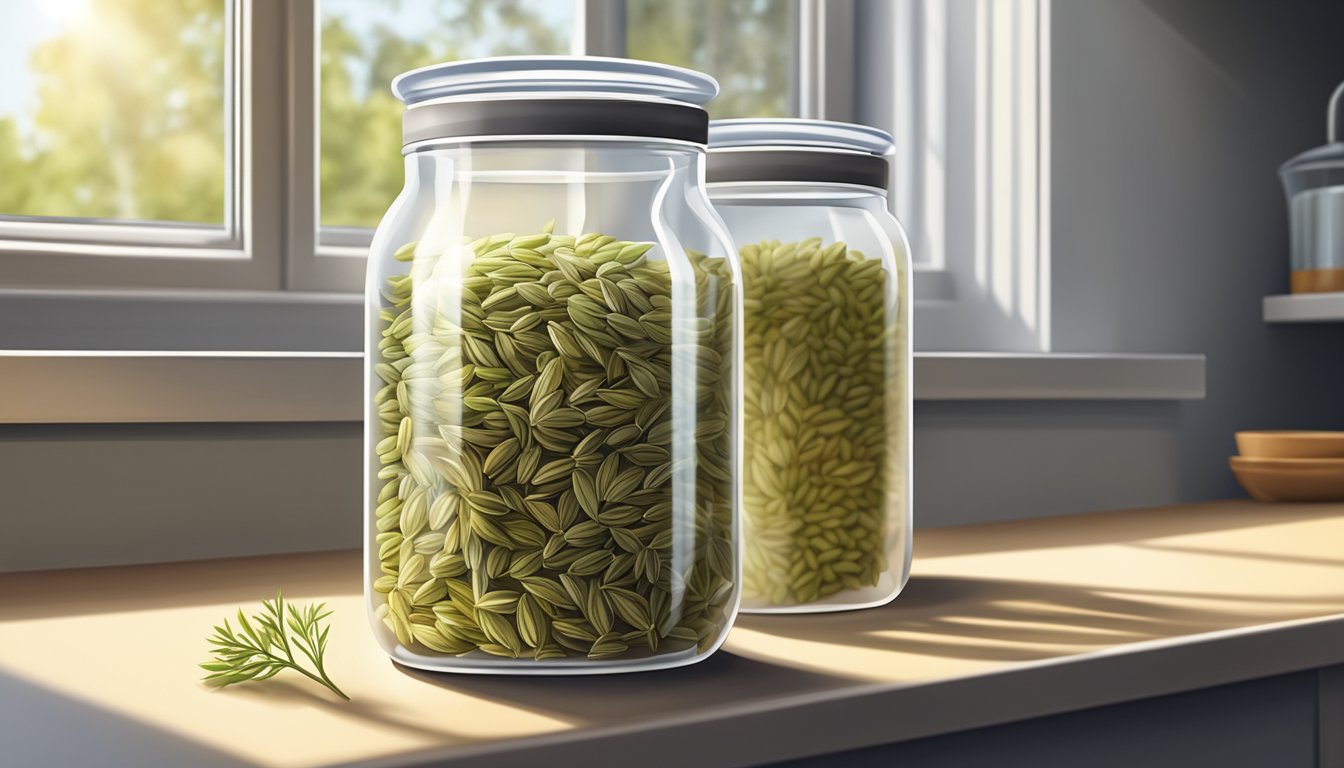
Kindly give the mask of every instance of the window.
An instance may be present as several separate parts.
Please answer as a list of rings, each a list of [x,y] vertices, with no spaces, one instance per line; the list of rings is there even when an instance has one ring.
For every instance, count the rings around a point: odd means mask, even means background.
[[[625,55],[710,72],[720,81],[721,95],[708,105],[712,118],[745,116],[772,117],[796,115],[797,23],[797,2],[793,0],[699,0],[676,2],[661,0],[627,0]]]
[[[387,86],[396,72],[454,58],[524,53],[626,55],[706,70],[720,79],[724,94],[710,106],[712,116],[797,116],[852,120],[885,127],[898,138],[893,206],[910,233],[916,259],[917,345],[923,349],[1048,350],[1048,69],[1048,0],[270,0],[12,0],[0,6],[8,44],[0,47],[0,208],[0,291],[98,289],[134,302],[125,289],[206,289],[218,308],[237,290],[251,290],[246,302],[356,304],[371,231],[401,186],[400,107]],[[324,348],[355,348],[354,338]],[[226,327],[215,344],[230,345]]]
[[[223,226],[227,219],[229,125],[227,4],[222,0],[159,4],[126,0],[19,0],[0,7],[0,23],[10,34],[0,56],[6,88],[0,92],[0,176],[7,180],[0,192],[0,212],[9,220],[43,217],[130,222],[155,221]]]
[[[254,21],[245,0],[16,0],[0,6],[0,22],[6,30],[6,45],[0,48],[0,178],[0,261],[6,278],[4,286],[277,288],[278,244],[265,236],[279,225],[251,212],[267,195],[254,195],[252,136],[264,121],[243,124],[256,90],[242,78],[262,61],[243,61],[244,26]]]
[[[411,0],[371,3],[366,0],[324,0],[320,7],[320,87],[318,132],[320,136],[319,205],[321,228],[373,228],[402,186],[403,167],[390,159],[390,152],[400,147],[402,105],[392,95],[387,84],[397,73],[443,61],[494,55],[565,54],[571,50],[575,15],[570,0],[506,0],[502,2]]]
[[[319,85],[314,129],[320,137],[314,246],[296,242],[297,262],[291,276],[297,286],[337,289],[357,284],[360,257],[385,209],[402,185],[402,166],[388,160],[389,147],[399,147],[401,104],[389,93],[388,82],[399,72],[442,61],[488,55],[581,53],[629,56],[710,71],[720,79],[724,94],[709,106],[712,117],[797,114],[797,16],[800,0],[694,0],[671,3],[654,0],[597,1],[553,0],[384,0],[378,4],[353,0],[322,0],[319,12]],[[312,178],[302,166],[294,168],[295,179]],[[308,210],[308,201],[299,200],[300,212]]]
[[[1048,211],[1049,0],[876,0],[858,5],[857,44],[864,61],[857,71],[856,118],[891,131],[897,141],[892,206],[906,229],[916,264],[916,297],[921,300],[915,323],[917,348],[948,350],[1044,351],[1049,350]]]

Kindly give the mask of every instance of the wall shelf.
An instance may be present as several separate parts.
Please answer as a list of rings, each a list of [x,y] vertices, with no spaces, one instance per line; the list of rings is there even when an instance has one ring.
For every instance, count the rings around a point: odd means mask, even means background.
[[[1301,323],[1344,322],[1344,292],[1329,293],[1277,295],[1265,297],[1263,301],[1263,315],[1265,323]]]

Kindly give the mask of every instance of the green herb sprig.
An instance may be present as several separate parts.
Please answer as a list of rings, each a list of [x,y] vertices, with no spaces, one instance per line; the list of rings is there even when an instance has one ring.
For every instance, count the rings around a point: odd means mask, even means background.
[[[263,610],[249,621],[240,608],[237,615],[239,631],[235,632],[226,618],[222,626],[214,626],[215,634],[207,640],[213,646],[214,660],[199,665],[211,673],[203,679],[211,687],[222,687],[249,681],[265,680],[286,669],[293,669],[327,688],[345,700],[350,699],[328,676],[324,667],[324,657],[330,626],[320,626],[321,621],[331,615],[323,603],[311,604],[302,610],[284,602],[281,592],[277,590],[275,601],[263,600]],[[307,658],[316,671],[311,671],[302,666],[302,657]],[[302,656],[296,659],[294,649]]]

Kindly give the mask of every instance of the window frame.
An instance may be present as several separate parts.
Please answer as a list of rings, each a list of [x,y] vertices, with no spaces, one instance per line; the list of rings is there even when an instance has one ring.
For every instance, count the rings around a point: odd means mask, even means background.
[[[232,0],[230,52],[233,91],[231,163],[234,179],[226,232],[166,224],[116,224],[86,220],[0,221],[0,296],[39,288],[53,302],[66,291],[73,301],[88,299],[90,289],[130,299],[138,291],[238,294],[240,306],[255,300],[257,292],[273,292],[295,306],[363,292],[365,258],[373,230],[319,227],[318,0]],[[1008,137],[991,148],[1001,156],[1029,157],[1033,172],[1015,174],[1008,195],[977,194],[975,221],[991,230],[975,253],[915,263],[913,278],[917,350],[1049,351],[1049,0],[969,0],[984,8],[1012,3],[1011,33],[986,36],[995,56],[1033,56],[1038,75],[1027,90],[1002,77],[984,77],[976,97],[979,111]],[[883,124],[892,122],[894,106],[909,98],[887,70],[877,76],[889,93],[874,100],[871,73],[882,55],[900,73],[916,65],[917,46],[896,44],[874,22],[874,12],[908,13],[915,4],[932,0],[795,0],[793,102],[797,116]],[[573,52],[612,56],[625,55],[626,0],[576,0]],[[1015,286],[1030,280],[1038,300],[1029,333],[1003,322],[993,297],[977,284],[976,259],[1008,269]],[[132,349],[150,344],[133,338],[143,325],[112,331],[89,329],[92,334],[113,333],[120,338],[95,341],[94,346]],[[908,166],[900,153],[911,145],[898,124],[896,169]],[[1006,239],[992,229],[1007,226],[1015,235]],[[238,347],[256,341],[253,335],[239,335]]]
[[[320,23],[318,0],[286,0],[284,4],[287,15],[285,47],[287,61],[286,70],[291,92],[286,130],[289,149],[287,172],[287,234],[286,285],[291,289],[309,291],[361,291],[364,283],[365,260],[373,231],[353,230],[334,242],[325,242],[320,224],[319,176],[321,143],[318,123],[320,91]]]
[[[0,220],[0,273],[5,274],[5,288],[50,287],[130,289],[163,288],[265,290],[280,288],[281,242],[280,190],[284,181],[279,160],[284,148],[272,140],[286,96],[284,84],[274,77],[280,5],[257,0],[230,0],[226,26],[226,90],[231,96],[224,112],[230,124],[230,140],[226,150],[229,188],[223,228],[166,222],[118,222],[94,219],[7,216]]]
[[[374,232],[370,229],[350,227],[323,227],[320,222],[320,179],[316,172],[320,165],[319,85],[320,27],[318,0],[289,0],[289,77],[293,91],[290,110],[289,221],[287,284],[298,290],[329,291],[362,290],[364,275],[364,260]],[[852,76],[854,64],[852,55],[854,0],[794,0],[795,72],[791,103],[799,117],[835,116],[831,119],[850,119],[853,102]],[[627,53],[627,0],[574,0],[575,17],[571,48],[574,55],[624,57]],[[306,136],[311,143],[311,152],[303,143]],[[311,179],[311,185],[300,180]]]
[[[919,215],[904,217],[916,257],[913,267],[915,349],[944,351],[1049,352],[1051,348],[1050,203],[1050,0],[965,0],[973,8],[976,61],[969,66],[973,89],[966,112],[948,120],[942,138],[969,126],[973,133],[971,156],[975,183],[957,188],[949,206],[974,215],[960,215],[956,233],[944,225],[937,235],[944,249],[932,248],[918,229],[928,223]],[[919,113],[920,90],[949,93],[954,76],[945,65],[930,84],[922,61],[928,37],[914,19],[920,11],[949,12],[945,0],[863,0],[858,5],[856,55],[864,64],[858,79],[877,68],[882,73],[871,82],[858,82],[856,121],[889,127],[896,139],[892,209],[901,209],[901,194],[912,194],[911,177],[928,186],[918,154],[926,149],[920,130],[908,116]],[[944,160],[954,149],[950,140],[943,142]],[[921,169],[901,176],[901,169]],[[917,258],[933,249],[932,258]],[[961,242],[951,245],[953,233]],[[889,34],[896,29],[894,46]]]
[[[977,45],[985,52],[976,64],[973,112],[977,158],[974,198],[965,205],[975,210],[975,247],[915,260],[912,273],[916,350],[1043,352],[1050,351],[1049,136],[1049,0],[975,0]],[[798,117],[882,124],[885,120],[866,106],[874,101],[860,80],[884,47],[863,35],[864,28],[883,30],[873,11],[890,11],[908,18],[917,5],[939,0],[795,0],[793,106]],[[372,230],[320,228],[317,219],[316,141],[313,153],[296,153],[290,179],[313,179],[311,192],[296,182],[291,198],[291,281],[295,287],[312,290],[350,290],[362,284],[364,255],[372,236]],[[626,55],[626,0],[577,0],[574,53],[609,56]],[[917,33],[907,22],[904,43],[894,47],[892,66],[905,77],[886,81],[893,109],[911,102],[909,74],[920,67]],[[313,0],[290,0],[300,14],[292,29],[313,29],[313,35],[291,46],[302,58],[295,83],[315,89],[314,63],[317,30]],[[317,136],[314,122],[317,92],[298,97],[294,137]],[[1021,316],[1005,318],[1002,297],[1004,283],[1030,297],[1030,306],[1013,308]],[[908,133],[893,125],[897,140],[896,169],[909,167],[909,153],[919,150]],[[946,78],[931,87],[948,87]],[[1013,67],[991,66],[1007,60]]]

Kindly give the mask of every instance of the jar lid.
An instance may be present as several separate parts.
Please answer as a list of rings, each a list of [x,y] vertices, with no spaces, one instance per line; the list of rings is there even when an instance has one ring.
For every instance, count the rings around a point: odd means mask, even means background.
[[[507,136],[613,136],[673,139],[707,144],[708,115],[702,106],[718,94],[718,83],[706,74],[675,66],[618,58],[575,56],[514,56],[466,60],[432,65],[401,74],[392,81],[393,94],[408,106],[403,118],[403,137],[406,144],[435,139]]]
[[[1327,144],[1306,151],[1285,162],[1280,168],[1280,176],[1290,197],[1302,192],[1320,188],[1344,186],[1344,137],[1340,133],[1338,117],[1344,105],[1344,82],[1334,90],[1329,101],[1327,113]]]
[[[888,156],[894,151],[894,141],[890,133],[868,126],[834,121],[780,118],[776,119],[733,119],[711,121],[709,128],[710,152],[706,177],[710,183],[801,181],[857,184],[886,189],[889,183]]]
[[[1301,153],[1284,163],[1281,167],[1281,171],[1288,172],[1299,169],[1319,167],[1323,166],[1344,167],[1344,142],[1336,142],[1316,147]]]

